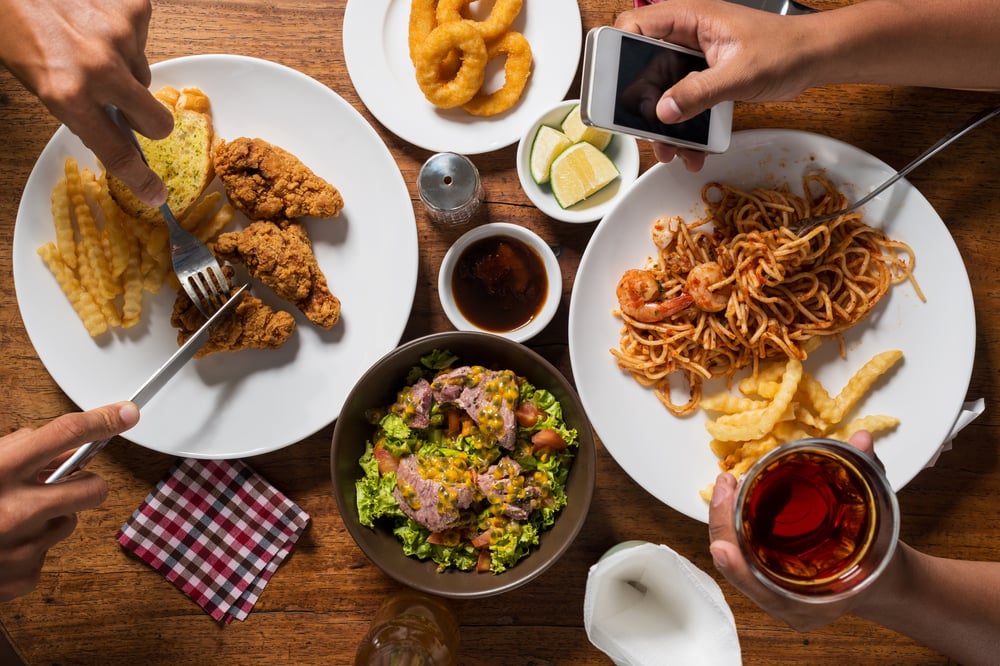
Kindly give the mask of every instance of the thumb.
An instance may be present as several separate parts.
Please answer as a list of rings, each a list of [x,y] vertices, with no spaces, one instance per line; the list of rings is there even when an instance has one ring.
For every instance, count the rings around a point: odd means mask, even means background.
[[[727,78],[723,68],[719,67],[690,73],[665,92],[658,101],[656,109],[657,116],[661,122],[671,124],[689,120],[715,105],[735,98],[731,85],[727,83]]]

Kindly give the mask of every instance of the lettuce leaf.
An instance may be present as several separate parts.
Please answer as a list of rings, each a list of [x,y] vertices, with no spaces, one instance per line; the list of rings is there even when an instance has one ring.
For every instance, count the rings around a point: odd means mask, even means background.
[[[373,457],[373,445],[369,442],[366,446],[365,454],[360,458],[359,462],[365,475],[356,482],[356,499],[360,523],[369,527],[374,527],[375,520],[384,517],[399,517],[405,515],[399,507],[393,494],[396,484],[396,476],[393,471],[384,475],[379,473],[377,460]]]

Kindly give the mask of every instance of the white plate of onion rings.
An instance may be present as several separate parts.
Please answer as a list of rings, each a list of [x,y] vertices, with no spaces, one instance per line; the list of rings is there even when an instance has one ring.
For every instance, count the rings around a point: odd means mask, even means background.
[[[417,83],[407,44],[411,0],[350,0],[345,11],[343,26],[343,48],[350,77],[362,101],[375,117],[391,132],[416,146],[435,152],[449,151],[470,155],[498,150],[515,143],[536,118],[564,98],[575,76],[581,55],[582,23],[576,0],[526,0],[509,30],[522,33],[530,45],[533,62],[526,86],[518,102],[510,109],[494,116],[482,117],[472,115],[460,108],[440,109],[428,102]],[[495,90],[504,84],[503,58],[495,58],[488,62],[483,90]],[[491,10],[507,0],[480,0],[470,5],[471,17],[477,19],[486,18]]]
[[[221,352],[188,362],[144,407],[140,423],[122,436],[144,447],[172,455],[212,459],[233,459],[272,451],[302,440],[336,419],[351,388],[372,363],[397,345],[409,316],[416,284],[419,251],[413,208],[401,173],[381,138],[357,110],[330,89],[302,73],[269,61],[233,55],[196,55],[153,64],[151,86],[199,87],[210,99],[216,136],[229,140],[242,136],[260,137],[292,152],[316,173],[339,189],[346,204],[338,217],[323,220],[303,219],[318,261],[342,307],[341,320],[329,330],[322,330],[256,282],[253,295],[296,316],[296,331],[280,349]],[[58,129],[38,159],[23,192],[14,233],[13,268],[18,302],[24,325],[41,361],[65,394],[82,409],[127,399],[179,346],[169,319],[177,290],[165,286],[156,294],[145,293],[141,322],[128,329],[117,328],[92,339],[35,249],[55,237],[49,197],[68,157],[74,157],[82,168],[99,169],[93,156],[65,126]],[[239,228],[243,217],[226,228]]]
[[[689,517],[707,523],[708,505],[699,492],[711,485],[720,469],[712,450],[703,409],[683,418],[672,415],[653,393],[620,368],[609,350],[618,349],[623,320],[613,312],[619,307],[615,288],[626,269],[641,268],[656,249],[649,233],[656,218],[680,216],[688,223],[703,216],[702,187],[713,180],[744,190],[786,184],[801,195],[803,175],[820,171],[853,201],[895,172],[890,166],[860,149],[824,136],[790,130],[753,130],[734,133],[732,147],[724,154],[710,157],[701,173],[688,173],[680,163],[660,164],[647,171],[597,226],[576,274],[569,311],[570,358],[579,394],[601,441],[622,468],[654,497]],[[908,281],[893,286],[866,318],[843,333],[845,358],[834,341],[823,344],[802,365],[834,395],[874,355],[892,349],[903,350],[903,361],[863,399],[858,408],[864,414],[883,414],[899,418],[899,427],[876,438],[876,452],[885,465],[890,482],[897,491],[937,457],[962,407],[971,375],[975,344],[975,315],[970,284],[964,263],[945,225],[928,201],[909,182],[902,180],[863,209],[864,222],[909,245],[916,258],[914,275],[926,302]],[[704,395],[727,390],[725,379],[705,381]],[[679,372],[671,387],[686,396],[687,386]],[[940,339],[941,322],[948,322],[948,341]]]

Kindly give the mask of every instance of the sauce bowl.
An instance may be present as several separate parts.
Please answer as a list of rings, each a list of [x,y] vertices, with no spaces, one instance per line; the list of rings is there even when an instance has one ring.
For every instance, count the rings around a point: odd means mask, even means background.
[[[562,274],[556,257],[550,246],[539,236],[527,228],[512,223],[490,223],[472,229],[459,238],[446,253],[439,270],[438,291],[440,301],[447,317],[457,330],[487,332],[519,342],[526,341],[539,333],[549,324],[558,308],[562,294]]]

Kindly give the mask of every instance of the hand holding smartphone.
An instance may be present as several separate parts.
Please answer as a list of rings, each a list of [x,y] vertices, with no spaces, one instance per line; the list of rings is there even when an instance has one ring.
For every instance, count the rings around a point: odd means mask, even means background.
[[[700,52],[680,46],[610,27],[591,29],[586,38],[581,90],[581,117],[585,124],[646,139],[712,153],[723,153],[730,144],[733,110],[733,102],[721,103],[691,119],[677,124],[666,124],[659,121],[655,113],[656,104],[664,92],[691,72],[708,69],[707,61]]]

